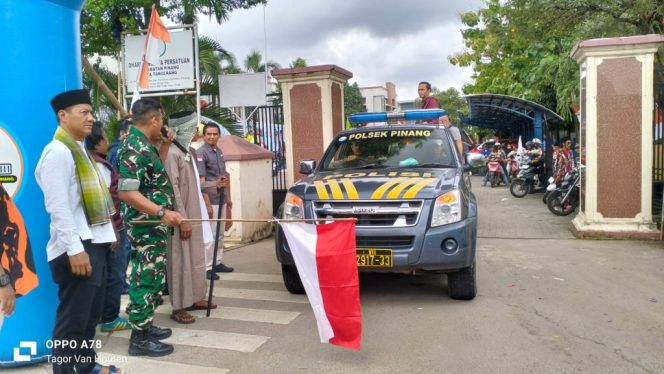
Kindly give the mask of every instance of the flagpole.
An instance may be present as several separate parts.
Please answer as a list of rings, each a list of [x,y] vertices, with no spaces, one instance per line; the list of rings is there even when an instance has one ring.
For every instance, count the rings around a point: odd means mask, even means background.
[[[225,222],[229,221],[238,222],[269,223],[290,222],[319,222],[342,221],[351,221],[356,222],[357,218],[328,218],[306,219],[278,219],[273,217],[269,219],[232,219],[212,218],[190,219],[184,219],[180,222]],[[160,224],[161,220],[133,220],[129,223],[133,225],[152,224]]]
[[[142,71],[147,63],[146,58],[146,54],[149,49],[150,45],[150,34],[153,27],[154,18],[155,18],[156,5],[153,3],[146,35],[146,39],[143,52],[140,66],[138,70],[133,92],[132,95],[132,99],[129,110],[130,111],[136,101],[140,99],[140,89],[139,87],[140,83],[140,79]],[[147,67],[149,75],[149,63]]]

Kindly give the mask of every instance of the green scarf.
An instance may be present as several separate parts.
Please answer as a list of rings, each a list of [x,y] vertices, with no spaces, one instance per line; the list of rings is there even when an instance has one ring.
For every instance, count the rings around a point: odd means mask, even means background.
[[[83,205],[87,220],[90,225],[106,224],[111,222],[111,217],[115,212],[109,189],[91,156],[62,128],[58,127],[57,131],[55,132],[54,139],[63,143],[71,152],[74,160],[79,184],[82,196]]]

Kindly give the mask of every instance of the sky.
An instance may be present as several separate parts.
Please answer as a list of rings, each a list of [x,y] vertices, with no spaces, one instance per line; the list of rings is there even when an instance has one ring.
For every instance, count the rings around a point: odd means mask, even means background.
[[[398,101],[417,99],[417,84],[421,81],[429,81],[433,86],[443,90],[453,86],[460,90],[463,84],[471,82],[471,69],[454,66],[447,61],[449,56],[464,50],[461,32],[460,14],[481,8],[482,0],[422,0],[416,1],[386,0],[269,0],[266,7],[260,6],[247,10],[236,10],[231,13],[229,19],[220,25],[204,16],[199,17],[199,34],[214,38],[228,51],[234,54],[240,66],[251,50],[258,50],[264,56],[267,39],[267,58],[287,68],[298,57],[304,58],[308,66],[331,64],[339,66],[353,73],[350,83],[357,82],[359,86],[384,86],[388,80],[396,84]]]

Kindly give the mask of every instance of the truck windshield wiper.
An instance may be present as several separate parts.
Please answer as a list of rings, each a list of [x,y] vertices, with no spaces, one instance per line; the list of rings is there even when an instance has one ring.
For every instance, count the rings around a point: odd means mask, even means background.
[[[456,166],[447,164],[435,163],[427,163],[423,164],[420,164],[412,167],[419,168],[456,168]]]
[[[354,169],[376,169],[385,168],[388,166],[381,164],[366,164],[368,165],[363,165],[351,168]]]

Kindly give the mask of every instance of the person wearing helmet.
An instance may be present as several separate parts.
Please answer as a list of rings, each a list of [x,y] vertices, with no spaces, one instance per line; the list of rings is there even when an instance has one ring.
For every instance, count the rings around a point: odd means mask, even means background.
[[[505,153],[501,150],[500,143],[495,143],[492,152],[487,159],[488,162],[495,161],[499,162],[500,166],[499,168],[501,176],[505,185],[509,185],[509,181],[505,172],[504,166],[506,159]],[[488,171],[484,176],[483,182],[482,186],[485,187],[488,181],[489,175]]]
[[[542,163],[543,159],[542,158],[543,154],[541,146],[541,141],[538,141],[540,140],[536,138],[532,140],[534,141],[530,141],[526,143],[526,146],[528,150],[527,154],[531,156],[531,160],[534,165]],[[528,147],[528,143],[530,143],[531,147],[529,149]]]

